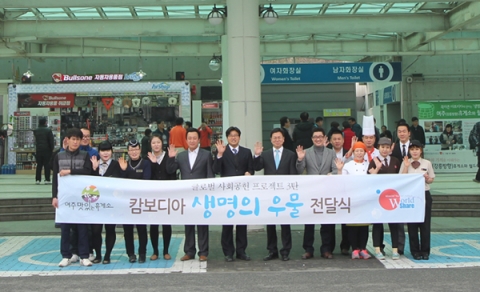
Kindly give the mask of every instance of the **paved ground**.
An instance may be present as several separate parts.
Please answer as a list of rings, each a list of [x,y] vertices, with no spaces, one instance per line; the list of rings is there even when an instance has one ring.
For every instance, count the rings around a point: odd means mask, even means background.
[[[183,253],[183,235],[174,233],[170,249],[172,260],[147,261],[143,264],[129,264],[125,255],[123,238],[119,235],[112,256],[112,261],[110,265],[97,264],[91,267],[82,267],[77,263],[61,269],[57,265],[61,258],[59,251],[59,236],[0,236],[0,277],[21,276],[83,275],[118,274],[147,274],[221,272],[272,271],[293,271],[347,269],[410,269],[431,268],[480,267],[480,232],[433,232],[432,237],[432,251],[430,260],[415,261],[406,249],[406,255],[399,260],[391,260],[391,248],[387,245],[386,249],[387,259],[383,261],[374,259],[368,260],[352,260],[337,253],[334,260],[325,260],[318,256],[310,260],[301,260],[301,231],[294,231],[293,237],[294,247],[291,252],[291,260],[287,262],[276,260],[265,262],[261,258],[266,254],[265,245],[265,235],[263,231],[250,233],[249,239],[250,243],[248,250],[253,260],[248,262],[238,260],[232,263],[225,263],[219,243],[220,232],[214,230],[210,235],[211,249],[208,263],[201,263],[197,259],[185,262],[179,260]],[[367,249],[372,253],[373,249],[370,241]],[[390,242],[390,237],[386,234],[385,238],[386,242]]]

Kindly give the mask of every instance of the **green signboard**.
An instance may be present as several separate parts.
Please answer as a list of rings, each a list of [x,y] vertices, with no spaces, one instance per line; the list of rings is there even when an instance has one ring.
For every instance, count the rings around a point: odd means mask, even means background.
[[[450,119],[454,118],[463,119],[480,118],[480,101],[450,101],[446,102],[418,102],[419,119]]]

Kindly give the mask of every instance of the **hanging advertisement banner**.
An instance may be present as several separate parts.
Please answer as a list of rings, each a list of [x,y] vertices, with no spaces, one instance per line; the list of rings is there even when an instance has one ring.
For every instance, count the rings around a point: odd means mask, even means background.
[[[136,180],[94,176],[71,175],[58,178],[58,207],[56,211],[56,222],[62,223],[157,224],[171,224],[175,225],[196,224],[214,225],[237,224],[293,224],[382,223],[423,222],[425,206],[425,180],[421,174],[350,175],[346,184],[346,177],[341,175],[322,176],[324,175],[245,176],[174,181]]]
[[[76,75],[78,74],[71,75],[60,73],[52,73],[52,79],[55,83],[70,82],[102,82],[123,81],[127,81],[129,80],[134,81],[138,81],[142,80],[144,75],[140,74],[139,75],[137,71],[129,74],[92,74]]]
[[[419,125],[423,127],[425,132],[425,158],[430,160],[436,172],[473,172],[477,171],[477,167],[476,150],[472,148],[469,142],[469,138],[473,128],[476,123],[480,122],[480,103],[477,101],[447,101],[443,102],[418,102]],[[446,127],[451,126],[452,131],[447,134]]]
[[[73,108],[75,99],[75,94],[69,93],[62,94],[54,93],[56,94],[50,93],[44,94],[18,94],[18,108],[36,108],[40,107],[47,108]]]

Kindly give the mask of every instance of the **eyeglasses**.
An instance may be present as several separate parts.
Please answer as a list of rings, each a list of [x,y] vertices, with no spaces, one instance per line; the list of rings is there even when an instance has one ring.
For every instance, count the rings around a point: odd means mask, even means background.
[[[325,138],[325,136],[312,136],[312,139],[321,139]]]
[[[83,136],[82,140],[83,139],[85,139],[86,140],[92,138],[89,136]]]
[[[239,137],[239,135],[237,134],[231,134],[227,136],[233,138]]]
[[[128,151],[135,152],[139,151],[142,149],[134,148],[133,149],[129,149]]]

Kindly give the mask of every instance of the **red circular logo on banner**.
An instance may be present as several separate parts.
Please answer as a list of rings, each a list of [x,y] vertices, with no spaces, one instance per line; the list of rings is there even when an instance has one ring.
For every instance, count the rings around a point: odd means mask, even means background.
[[[381,193],[379,197],[379,202],[382,207],[386,210],[393,210],[397,208],[400,204],[400,197],[399,193],[395,190],[391,189],[387,189],[382,192]],[[381,192],[378,189],[377,193]]]

